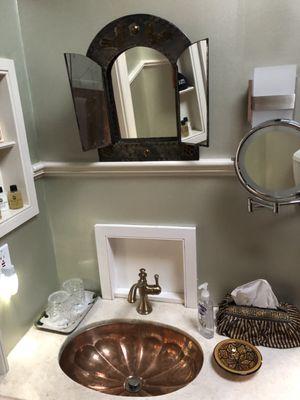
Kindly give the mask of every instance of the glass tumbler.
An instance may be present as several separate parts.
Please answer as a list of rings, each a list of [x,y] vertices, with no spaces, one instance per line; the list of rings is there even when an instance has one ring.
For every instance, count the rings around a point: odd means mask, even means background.
[[[84,287],[82,279],[78,278],[74,278],[66,281],[62,284],[63,289],[69,293],[71,297],[70,300],[72,309],[75,313],[80,313],[85,307],[85,294]]]
[[[58,326],[64,326],[68,325],[70,319],[69,306],[70,299],[70,295],[67,291],[62,290],[52,293],[48,298],[48,302],[47,313],[49,316],[50,320]]]

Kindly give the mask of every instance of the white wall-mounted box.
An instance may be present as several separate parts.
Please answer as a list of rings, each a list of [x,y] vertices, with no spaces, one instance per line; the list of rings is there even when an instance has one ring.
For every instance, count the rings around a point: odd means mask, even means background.
[[[39,213],[38,206],[30,158],[27,141],[24,121],[19,92],[14,64],[13,60],[5,59],[0,58],[0,123],[3,139],[0,144],[0,184],[5,191],[9,191],[9,186],[15,184],[22,193],[24,205],[21,209],[14,210],[2,211],[2,217],[0,221],[0,238]]]
[[[153,300],[177,303],[183,303],[186,307],[195,308],[197,303],[197,265],[196,242],[196,227],[169,226],[133,225],[103,224],[96,224],[95,229],[95,234],[100,280],[103,299],[113,299],[117,297],[127,297],[131,285],[137,282],[138,278],[139,268],[146,268],[148,275],[148,283],[153,285],[154,281],[153,275],[157,273],[160,275],[160,284],[163,292],[158,296],[152,296]]]

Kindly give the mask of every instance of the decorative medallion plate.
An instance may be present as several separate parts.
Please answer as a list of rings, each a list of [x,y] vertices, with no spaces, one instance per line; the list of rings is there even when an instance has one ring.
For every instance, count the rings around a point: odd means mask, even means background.
[[[241,375],[247,375],[251,374],[255,372],[261,367],[262,363],[262,358],[261,354],[258,349],[249,342],[237,339],[228,339],[218,343],[214,350],[214,357],[218,365],[225,370],[234,374]]]

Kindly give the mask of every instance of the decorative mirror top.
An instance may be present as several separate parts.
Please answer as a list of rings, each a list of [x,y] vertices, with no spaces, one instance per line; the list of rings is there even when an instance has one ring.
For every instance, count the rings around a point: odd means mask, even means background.
[[[132,47],[139,46],[146,46],[154,48],[165,55],[169,59],[171,63],[175,63],[178,57],[190,43],[189,39],[173,24],[161,18],[152,15],[144,14],[135,14],[126,16],[115,20],[104,27],[96,36],[92,42],[87,52],[87,56],[89,57],[105,68],[109,67],[110,65],[119,54]]]

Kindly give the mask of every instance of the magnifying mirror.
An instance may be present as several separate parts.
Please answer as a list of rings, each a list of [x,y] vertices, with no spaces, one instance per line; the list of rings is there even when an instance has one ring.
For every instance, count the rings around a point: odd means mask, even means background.
[[[238,148],[235,161],[235,166],[238,177],[241,182],[246,189],[257,198],[263,200],[280,204],[294,200],[298,198],[300,194],[300,125],[297,121],[280,119],[265,122],[252,129],[241,142]]]

